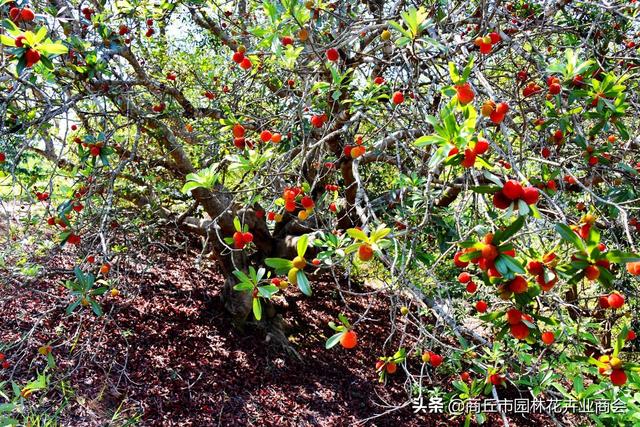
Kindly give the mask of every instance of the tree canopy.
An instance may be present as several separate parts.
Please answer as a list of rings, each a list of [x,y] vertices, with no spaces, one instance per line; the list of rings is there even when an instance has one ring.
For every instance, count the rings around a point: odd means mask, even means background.
[[[386,295],[393,301],[388,322],[397,323],[388,337],[379,337],[379,359],[371,374],[375,382],[406,374],[407,400],[423,394],[426,376],[462,375],[447,392],[448,397],[498,396],[508,385],[548,396],[621,398],[628,413],[597,415],[602,422],[638,423],[638,319],[640,144],[639,54],[640,8],[637,2],[537,1],[489,2],[326,1],[99,1],[38,0],[30,2],[1,1],[0,102],[0,205],[6,214],[0,257],[6,275],[19,281],[26,273],[12,258],[27,241],[48,257],[71,253],[77,260],[66,282],[65,311],[72,317],[88,311],[103,317],[102,301],[118,294],[118,278],[132,242],[149,245],[150,236],[170,227],[202,237],[202,254],[194,263],[214,261],[225,275],[223,297],[227,313],[235,322],[266,328],[291,358],[297,355],[278,318],[288,295],[300,293],[313,300],[315,286],[334,286],[345,307],[325,329],[326,351],[348,351],[358,345],[358,326],[370,321],[366,311],[353,310],[351,301],[374,291]],[[482,423],[482,414],[466,417]]]

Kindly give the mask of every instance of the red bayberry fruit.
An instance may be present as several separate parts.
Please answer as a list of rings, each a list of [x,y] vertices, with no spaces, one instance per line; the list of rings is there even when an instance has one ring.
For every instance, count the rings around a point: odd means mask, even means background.
[[[454,86],[457,93],[457,97],[460,104],[465,105],[473,101],[474,97],[474,93],[469,83],[465,83],[463,84]]]
[[[610,377],[610,379],[613,385],[617,386],[621,386],[625,384],[627,381],[627,377],[625,372],[621,369],[615,369],[611,372]]]
[[[26,64],[25,62],[26,67],[30,67],[34,65],[38,62],[40,61],[41,56],[39,52],[37,50],[33,49],[28,49],[25,53],[25,58]]]
[[[264,130],[260,133],[260,137],[261,141],[265,143],[270,141],[272,137],[272,133],[268,130]]]
[[[349,330],[344,333],[340,339],[340,344],[346,349],[350,349],[354,348],[357,344],[357,335],[354,331],[350,330]]]
[[[518,182],[514,180],[509,180],[503,185],[502,192],[504,196],[511,200],[521,199],[523,195],[523,189],[522,185]]]
[[[531,205],[536,204],[539,198],[539,192],[537,188],[530,186],[523,189],[522,198],[528,205]]]
[[[550,345],[555,341],[555,337],[553,333],[553,332],[548,331],[541,334],[541,338],[544,344],[549,345]]]
[[[481,300],[477,302],[475,306],[476,310],[480,313],[485,313],[488,307],[488,306],[486,302],[482,300]]]
[[[339,54],[338,50],[334,48],[331,48],[326,51],[326,56],[328,60],[333,62],[338,60],[339,58]]]
[[[485,139],[481,138],[477,138],[479,139],[474,147],[474,152],[478,155],[484,154],[489,148],[489,142]]]
[[[508,323],[512,325],[520,323],[522,318],[522,313],[518,310],[514,308],[510,309],[506,312],[506,318]]]
[[[598,267],[594,265],[590,265],[584,268],[585,277],[589,280],[593,280],[591,281],[598,279],[600,275],[600,271]]]
[[[517,339],[522,340],[526,339],[529,336],[530,332],[529,328],[523,323],[518,323],[516,324],[512,324],[510,327],[511,334]]]
[[[393,104],[398,105],[404,102],[404,96],[401,91],[396,91],[392,96],[392,100]]]
[[[520,294],[526,292],[528,287],[528,283],[526,279],[524,277],[520,276],[516,276],[509,284],[509,290],[515,294]]]
[[[613,293],[608,296],[607,300],[610,308],[614,309],[618,309],[622,307],[624,304],[625,300],[624,298],[621,294],[617,293]]]

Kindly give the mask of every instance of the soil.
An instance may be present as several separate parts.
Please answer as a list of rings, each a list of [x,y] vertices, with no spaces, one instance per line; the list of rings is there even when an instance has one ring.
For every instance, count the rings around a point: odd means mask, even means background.
[[[285,291],[286,299],[276,304],[283,316],[291,343],[303,360],[297,360],[268,342],[264,332],[250,325],[242,329],[234,326],[224,312],[220,297],[223,279],[211,260],[204,258],[197,269],[196,260],[201,253],[200,242],[167,232],[163,242],[148,247],[136,257],[136,263],[121,263],[114,266],[110,277],[116,278],[120,296],[114,297],[108,293],[100,300],[106,314],[98,318],[85,308],[68,317],[65,313],[70,294],[60,282],[72,278],[73,251],[68,250],[40,262],[46,266],[36,279],[8,278],[2,288],[0,303],[0,349],[11,363],[11,367],[0,371],[0,382],[10,379],[23,385],[46,367],[46,358],[38,353],[38,347],[50,343],[57,366],[48,390],[36,392],[28,400],[32,411],[53,415],[59,410],[56,420],[66,426],[131,425],[158,426],[335,426],[361,424],[376,425],[432,426],[462,424],[461,418],[451,421],[444,415],[414,414],[405,389],[406,376],[401,369],[385,383],[379,383],[374,366],[382,351],[380,342],[389,332],[389,301],[381,291],[349,300],[349,308],[362,311],[369,306],[368,321],[358,325],[358,346],[352,351],[337,347],[326,351],[323,344],[332,331],[326,324],[346,309],[344,303],[327,280],[313,279],[313,297],[305,297],[292,288]],[[553,425],[542,417],[511,419],[511,426]],[[453,378],[436,378],[433,385],[448,387]],[[502,425],[498,416],[491,416],[487,425]]]

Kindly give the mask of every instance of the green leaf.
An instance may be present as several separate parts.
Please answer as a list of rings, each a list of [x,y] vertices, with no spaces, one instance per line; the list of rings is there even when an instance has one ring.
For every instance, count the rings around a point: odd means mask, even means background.
[[[493,239],[493,244],[498,245],[507,240],[511,237],[521,229],[525,222],[525,217],[519,216],[514,222],[509,225],[506,229],[496,232]]]
[[[60,55],[68,53],[68,48],[63,44],[59,42],[54,43],[50,42],[46,42],[39,45],[38,46],[37,50],[46,55]]]
[[[502,254],[498,257],[503,259],[509,269],[510,270],[516,273],[523,274],[525,274],[525,271],[521,264],[515,259],[508,255]]]
[[[300,237],[297,242],[297,255],[303,258],[308,246],[308,236],[309,235],[305,234],[301,236]]]
[[[245,282],[241,282],[233,287],[234,290],[241,292],[245,291],[249,291],[253,289],[254,287],[255,286],[251,283]]]
[[[102,316],[103,312],[101,307],[99,303],[96,301],[92,299],[91,298],[90,303],[91,307],[94,313],[98,316]]]
[[[446,139],[442,138],[441,136],[437,135],[433,134],[435,135],[427,135],[420,137],[412,143],[418,147],[422,147],[427,146],[433,144],[440,144],[446,142]]]
[[[586,251],[583,241],[578,237],[576,233],[571,230],[566,224],[559,223],[555,225],[555,230],[559,233],[564,240],[572,244],[581,251]]]
[[[326,341],[325,346],[326,349],[329,349],[333,347],[339,343],[341,339],[345,332],[340,332],[333,335]]]
[[[0,34],[0,43],[1,43],[6,46],[15,47],[15,39],[12,38],[2,34]]]
[[[253,298],[253,300],[252,307],[254,316],[256,320],[260,321],[262,316],[262,310],[261,303],[259,299],[260,298]]]
[[[640,255],[629,252],[625,252],[618,250],[611,250],[606,253],[605,256],[607,260],[613,263],[620,263],[635,262],[640,261]]]
[[[299,272],[298,270],[296,277],[297,277],[298,287],[304,295],[310,296],[312,295],[312,291],[308,280],[306,276],[302,270],[300,270]]]
[[[265,258],[265,264],[270,267],[274,269],[278,273],[285,272],[292,268],[293,264],[291,260],[284,259],[280,258]]]
[[[357,240],[363,241],[368,243],[369,239],[367,235],[361,230],[355,228],[351,228],[347,230],[347,234],[351,237]]]

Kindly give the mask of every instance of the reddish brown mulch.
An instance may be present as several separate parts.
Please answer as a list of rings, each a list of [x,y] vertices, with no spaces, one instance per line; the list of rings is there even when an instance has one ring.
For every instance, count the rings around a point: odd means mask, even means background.
[[[345,308],[342,301],[329,283],[314,281],[314,297],[302,297],[294,290],[286,290],[288,307],[284,312],[292,343],[304,360],[298,361],[266,343],[264,334],[248,327],[244,332],[234,327],[225,315],[220,299],[221,275],[210,265],[199,271],[193,264],[199,252],[196,242],[188,242],[193,249],[171,251],[167,245],[154,245],[139,256],[152,268],[139,273],[134,265],[117,265],[114,274],[122,278],[118,286],[123,292],[118,298],[104,297],[103,304],[107,315],[98,319],[87,311],[69,318],[64,315],[68,292],[58,285],[60,279],[69,278],[70,256],[57,256],[44,278],[23,283],[9,282],[0,299],[0,346],[12,345],[6,355],[14,365],[8,370],[0,371],[0,382],[12,373],[13,379],[23,383],[44,367],[45,359],[37,354],[38,346],[52,341],[58,368],[53,380],[63,379],[73,389],[60,416],[61,425],[121,425],[137,416],[139,425],[159,426],[258,425],[274,426],[301,425],[328,426],[353,424],[386,411],[384,404],[401,405],[407,398],[403,385],[405,377],[400,371],[385,385],[378,382],[373,366],[382,352],[381,343],[389,332],[389,301],[381,294],[351,299],[351,308],[360,311],[371,304],[368,317],[375,320],[358,324],[359,346],[350,352],[339,347],[324,350],[326,335],[332,332],[326,324]],[[414,415],[410,406],[369,421],[371,425],[450,425],[444,416]],[[32,396],[33,404],[53,414],[62,400],[59,388],[54,388],[45,396]],[[546,425],[540,421],[530,422],[523,419],[512,425]],[[34,328],[25,345],[16,346],[17,341]],[[438,385],[447,387],[452,380],[445,379]]]

